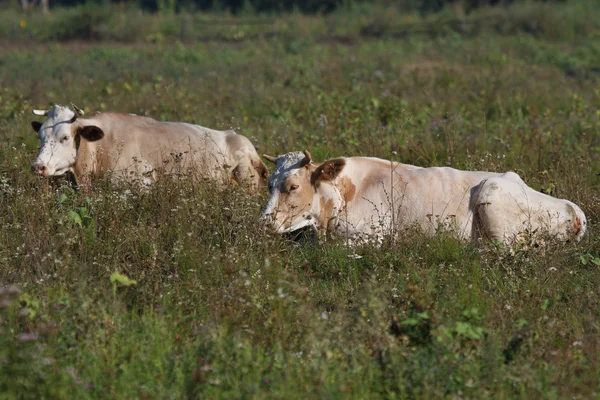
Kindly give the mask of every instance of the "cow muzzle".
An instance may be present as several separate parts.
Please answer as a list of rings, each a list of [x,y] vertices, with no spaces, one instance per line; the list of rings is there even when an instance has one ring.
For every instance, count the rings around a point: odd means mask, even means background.
[[[42,176],[47,177],[49,173],[48,169],[45,165],[40,163],[36,163],[31,166],[31,170],[33,174],[40,176]]]
[[[293,221],[289,220],[281,221],[272,213],[264,213],[259,220],[259,223],[263,229],[272,231],[279,234],[284,234],[293,232],[304,228],[310,226],[314,226],[314,220],[310,214],[307,214],[297,218]]]
[[[259,219],[259,225],[262,229],[266,230],[270,230],[275,228],[275,219],[272,213],[263,213]]]

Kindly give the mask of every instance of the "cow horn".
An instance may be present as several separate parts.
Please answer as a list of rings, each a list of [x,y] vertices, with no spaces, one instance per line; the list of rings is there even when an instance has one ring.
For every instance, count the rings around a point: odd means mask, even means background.
[[[263,154],[263,157],[267,160],[274,164],[276,164],[276,159],[278,158],[265,154]]]
[[[32,111],[34,115],[43,116],[47,116],[49,111],[47,110],[43,110],[33,109]]]
[[[79,116],[83,116],[84,115],[84,111],[78,107],[73,103],[71,102],[70,104],[71,106],[74,110]]]
[[[306,150],[303,151],[305,157],[301,162],[300,167],[303,167],[311,163],[312,158],[310,153]]]

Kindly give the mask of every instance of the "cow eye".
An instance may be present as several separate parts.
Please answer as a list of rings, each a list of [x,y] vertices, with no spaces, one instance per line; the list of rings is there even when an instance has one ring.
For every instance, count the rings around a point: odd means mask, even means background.
[[[63,143],[67,141],[68,140],[68,136],[64,136],[60,138],[60,143]]]
[[[293,185],[291,185],[289,189],[289,191],[293,191],[297,189],[298,189],[299,185],[295,184]]]

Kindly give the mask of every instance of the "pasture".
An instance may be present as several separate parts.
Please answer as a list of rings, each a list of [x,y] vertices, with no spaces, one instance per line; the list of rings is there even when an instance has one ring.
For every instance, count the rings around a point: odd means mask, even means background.
[[[0,392],[8,398],[536,398],[588,398],[598,396],[600,372],[600,152],[600,14],[590,5],[539,5],[539,15],[525,7],[512,9],[515,15],[538,15],[538,30],[533,32],[518,25],[466,34],[453,31],[410,35],[360,34],[358,25],[344,25],[340,13],[334,28],[348,31],[327,35],[325,17],[284,16],[285,26],[297,26],[296,34],[241,40],[182,41],[163,35],[164,40],[69,42],[10,40],[4,35],[0,53],[0,287]],[[578,203],[588,218],[588,233],[579,244],[549,243],[543,247],[524,246],[512,252],[494,244],[474,245],[440,234],[430,238],[413,231],[375,246],[347,247],[343,241],[305,241],[298,244],[264,232],[257,224],[268,195],[250,196],[239,187],[217,190],[207,183],[161,180],[148,191],[100,180],[90,189],[76,192],[61,181],[51,183],[33,176],[29,170],[40,143],[31,128],[31,109],[71,102],[90,112],[107,110],[148,115],[160,120],[186,121],[217,129],[233,129],[251,139],[259,153],[277,154],[308,149],[316,161],[340,155],[369,155],[422,166],[449,166],[470,170],[515,171],[532,187]],[[368,17],[393,31],[395,27],[376,8]]]

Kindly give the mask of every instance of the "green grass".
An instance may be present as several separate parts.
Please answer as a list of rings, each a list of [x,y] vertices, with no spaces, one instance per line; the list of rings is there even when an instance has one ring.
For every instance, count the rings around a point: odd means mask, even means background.
[[[56,43],[0,46],[0,284],[17,286],[19,294],[0,293],[0,392],[6,398],[449,398],[588,398],[598,396],[600,282],[599,191],[600,110],[599,36],[577,37],[489,31],[473,34],[361,37],[345,42],[319,40],[320,17],[286,16],[290,24],[310,20],[305,36],[240,42],[146,43]],[[98,180],[91,190],[79,192],[32,177],[28,170],[40,144],[30,127],[31,109],[73,102],[88,112],[106,110],[148,114],[158,119],[189,121],[216,128],[234,128],[251,139],[260,152],[276,154],[307,148],[317,160],[340,155],[372,155],[425,166],[444,165],[467,169],[515,170],[535,189],[548,189],[579,204],[589,218],[589,233],[580,244],[554,244],[538,249],[523,249],[512,255],[491,245],[476,246],[442,235],[431,238],[412,233],[375,247],[347,248],[342,242],[291,243],[262,231],[256,223],[268,194],[251,197],[236,188],[217,189],[187,181],[161,181],[147,192]],[[115,271],[138,282],[130,286],[110,283]],[[564,12],[564,5],[548,6],[547,14]],[[569,15],[584,18],[574,5]]]

